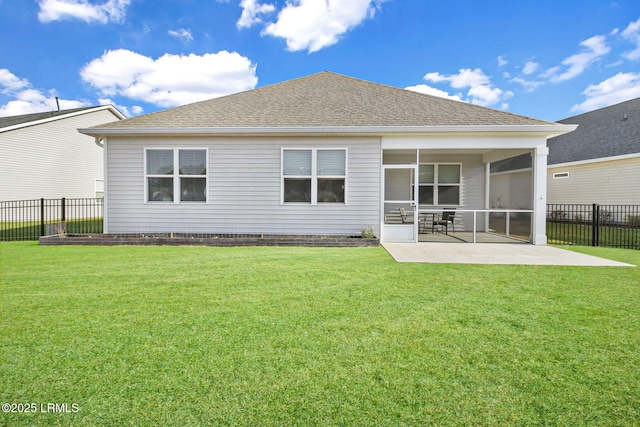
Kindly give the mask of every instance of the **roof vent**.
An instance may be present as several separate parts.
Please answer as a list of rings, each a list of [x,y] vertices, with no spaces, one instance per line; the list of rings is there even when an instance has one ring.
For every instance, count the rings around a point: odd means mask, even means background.
[[[628,118],[627,114],[624,114],[624,115],[621,121],[626,121]]]

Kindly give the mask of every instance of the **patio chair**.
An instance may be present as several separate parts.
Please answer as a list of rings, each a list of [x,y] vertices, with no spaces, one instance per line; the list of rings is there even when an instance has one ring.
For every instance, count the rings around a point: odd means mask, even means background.
[[[445,234],[448,234],[448,226],[451,225],[454,233],[455,233],[455,226],[454,222],[455,212],[454,210],[448,210],[442,212],[442,217],[433,221],[432,226],[432,233],[435,232],[435,227],[437,226],[444,227]]]
[[[411,220],[410,222],[408,219],[407,213],[403,207],[399,208],[400,213],[402,222],[404,224],[411,222],[413,221]]]

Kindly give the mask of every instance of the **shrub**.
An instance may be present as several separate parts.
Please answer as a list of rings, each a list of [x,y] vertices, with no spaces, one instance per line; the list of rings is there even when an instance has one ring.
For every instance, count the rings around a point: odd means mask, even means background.
[[[628,220],[628,223],[629,227],[634,228],[640,228],[640,215],[629,215],[627,216]]]
[[[564,211],[558,210],[554,210],[556,211],[552,211],[550,215],[550,218],[552,221],[559,222],[566,218],[566,214]]]
[[[375,234],[372,227],[371,226],[367,226],[361,230],[361,237],[367,239],[371,239],[375,238]]]

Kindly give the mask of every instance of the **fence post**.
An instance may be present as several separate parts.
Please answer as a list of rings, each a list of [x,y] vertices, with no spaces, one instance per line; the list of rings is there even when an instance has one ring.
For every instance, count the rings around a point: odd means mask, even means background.
[[[66,220],[66,198],[63,197],[61,200],[61,222],[63,222],[63,224]]]
[[[592,206],[592,246],[596,247],[599,246],[599,241],[600,229],[599,231],[600,223],[599,217],[600,211],[600,206],[594,203]]]
[[[45,234],[45,209],[44,205],[45,203],[45,199],[41,197],[40,202],[40,236],[44,236]]]

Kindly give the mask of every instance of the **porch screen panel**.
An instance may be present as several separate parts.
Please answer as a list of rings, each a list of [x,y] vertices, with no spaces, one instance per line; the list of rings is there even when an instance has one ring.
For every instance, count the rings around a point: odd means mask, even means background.
[[[413,199],[412,188],[412,170],[408,169],[385,169],[385,200],[406,201]]]

